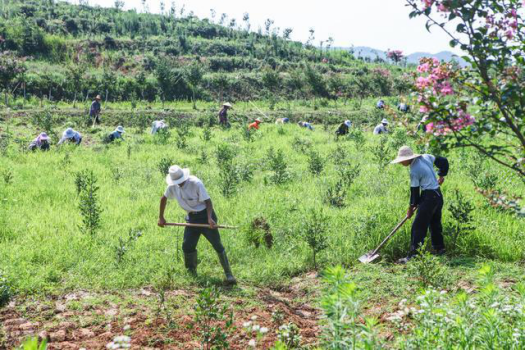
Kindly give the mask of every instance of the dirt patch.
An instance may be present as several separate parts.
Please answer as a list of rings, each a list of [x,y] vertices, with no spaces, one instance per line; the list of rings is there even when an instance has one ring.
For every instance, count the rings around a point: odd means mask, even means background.
[[[134,291],[107,293],[98,293],[82,291],[71,292],[65,295],[35,301],[31,299],[16,299],[0,311],[0,348],[12,349],[18,347],[22,341],[31,336],[49,340],[48,348],[59,350],[84,348],[89,349],[107,349],[106,345],[117,336],[126,335],[131,337],[131,349],[199,349],[198,329],[194,323],[193,306],[199,290],[185,289],[167,291],[166,308],[159,306],[158,294],[152,289],[148,287]],[[254,297],[241,297],[249,294],[238,293],[223,293],[220,299],[232,309],[234,318],[234,327],[228,337],[231,349],[246,349],[250,340],[255,336],[246,332],[243,324],[249,321],[262,327],[268,328],[269,332],[257,343],[257,348],[271,349],[277,339],[277,334],[280,324],[293,323],[299,327],[302,338],[302,344],[306,346],[315,346],[320,332],[318,321],[321,312],[314,306],[317,295],[311,292],[311,288],[319,285],[315,273],[294,279],[290,288],[285,291],[277,291],[266,288],[257,289]]]

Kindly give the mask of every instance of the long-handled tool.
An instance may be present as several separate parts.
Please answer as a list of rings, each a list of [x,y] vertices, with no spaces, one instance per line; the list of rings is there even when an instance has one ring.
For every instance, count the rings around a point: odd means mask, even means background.
[[[359,256],[359,261],[366,264],[366,263],[370,263],[377,259],[379,256],[378,252],[389,240],[403,225],[408,219],[409,219],[407,215],[393,230],[380,244],[377,248],[360,257]]]
[[[183,223],[166,223],[165,226],[173,226],[190,227],[194,227],[207,228],[211,229],[211,226],[206,224]],[[218,229],[238,229],[238,227],[221,225],[219,225],[214,228]]]

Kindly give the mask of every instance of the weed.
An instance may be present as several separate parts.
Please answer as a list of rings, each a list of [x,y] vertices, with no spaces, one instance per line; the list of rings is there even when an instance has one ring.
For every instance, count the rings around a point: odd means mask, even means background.
[[[456,248],[458,238],[460,234],[466,235],[470,232],[476,228],[472,224],[472,212],[474,209],[473,205],[467,200],[464,197],[459,191],[458,189],[455,189],[453,198],[449,203],[449,210],[452,216],[454,223],[450,232],[450,235],[452,239],[452,247]]]
[[[264,217],[256,217],[250,224],[245,233],[248,243],[253,244],[258,249],[262,243],[268,248],[271,248],[273,245],[273,236],[271,232],[270,226]]]
[[[322,172],[324,168],[325,163],[323,159],[317,151],[312,150],[308,155],[308,166],[310,173],[314,174],[315,175],[320,175]]]
[[[281,325],[281,324],[284,320],[284,318],[285,316],[283,311],[279,308],[272,312],[271,319],[274,324]]]
[[[2,174],[4,181],[6,185],[10,185],[12,183],[13,179],[13,172],[11,170],[7,169],[8,170],[4,170]]]
[[[116,262],[117,265],[121,264],[127,251],[132,248],[135,243],[142,235],[142,231],[134,229],[130,229],[128,234],[128,238],[124,239],[121,237],[118,238],[118,245],[114,246]]]
[[[294,137],[293,141],[292,142],[292,148],[297,151],[303,153],[304,153],[310,149],[312,145],[312,142],[309,140],[299,137]]]
[[[380,348],[374,328],[376,321],[370,318],[362,316],[361,303],[358,297],[357,286],[349,280],[346,272],[340,265],[326,270],[323,274],[323,280],[326,285],[321,301],[321,306],[326,317],[327,322],[322,332],[323,348],[331,350],[349,350],[364,349],[371,350]]]
[[[30,337],[23,342],[20,348],[20,349],[25,350],[47,350],[47,339],[43,339],[40,343],[38,337]]]
[[[101,226],[100,221],[100,216],[102,211],[98,202],[97,193],[99,189],[97,185],[97,179],[92,171],[87,171],[85,174],[84,182],[81,187],[80,195],[79,208],[82,218],[83,223],[81,227],[82,232],[88,233],[93,237]]]
[[[114,168],[111,168],[112,177],[114,181],[114,182],[118,184],[120,180],[123,176],[123,173],[121,169],[117,167],[112,167]]]
[[[285,324],[280,326],[278,332],[278,341],[284,345],[286,349],[292,350],[300,348],[301,341],[301,337],[299,328],[294,323]]]
[[[326,234],[329,218],[322,212],[312,209],[306,217],[307,218],[304,225],[301,229],[301,235],[303,239],[307,244],[310,248],[312,252],[313,264],[315,269],[317,269],[317,262],[316,260],[317,254],[328,247],[328,240]]]
[[[169,173],[169,169],[174,163],[174,162],[171,158],[167,157],[165,157],[161,159],[157,165],[157,168],[163,176],[165,176]]]
[[[215,287],[208,287],[201,291],[197,299],[194,307],[195,321],[200,339],[202,349],[229,349],[229,344],[227,340],[228,334],[233,325],[233,312],[229,310],[227,306],[222,304],[219,300],[220,294],[219,290]],[[224,323],[224,326],[216,325],[219,323]]]

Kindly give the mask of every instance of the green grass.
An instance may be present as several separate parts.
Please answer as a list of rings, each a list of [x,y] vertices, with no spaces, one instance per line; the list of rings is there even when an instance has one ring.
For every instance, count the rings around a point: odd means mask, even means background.
[[[181,249],[182,229],[161,229],[156,226],[159,200],[165,189],[164,176],[156,166],[162,158],[169,157],[204,181],[215,205],[220,223],[240,226],[241,230],[221,232],[236,277],[243,283],[258,286],[284,286],[292,276],[313,269],[311,253],[300,234],[309,212],[323,210],[329,219],[327,233],[329,247],[317,256],[321,267],[338,264],[350,267],[356,266],[358,257],[376,246],[403,217],[407,208],[409,189],[407,168],[396,166],[381,167],[373,151],[379,148],[379,139],[366,132],[364,145],[345,139],[335,142],[332,128],[325,132],[320,124],[313,133],[290,124],[281,129],[272,124],[265,124],[250,143],[243,138],[243,127],[234,126],[229,132],[214,128],[212,141],[201,141],[202,130],[191,126],[187,149],[177,149],[175,129],[167,145],[157,145],[147,131],[127,127],[126,141],[118,145],[102,145],[99,141],[111,128],[103,128],[95,136],[85,132],[86,143],[80,147],[66,146],[47,153],[23,153],[12,143],[1,159],[0,172],[12,171],[13,180],[8,185],[0,178],[0,266],[15,291],[22,294],[35,294],[83,289],[94,290],[113,290],[153,285],[169,268],[174,268],[177,286],[186,286],[195,283],[184,274]],[[523,258],[525,239],[525,221],[487,207],[485,199],[475,191],[466,169],[472,155],[467,151],[450,153],[451,169],[443,188],[446,203],[455,188],[476,206],[473,214],[475,230],[467,236],[460,237],[458,247],[451,255],[493,260],[497,262],[518,262]],[[81,220],[74,182],[75,173],[85,169],[93,170],[98,179],[100,204],[102,209],[102,228],[93,238],[79,230]],[[222,195],[220,173],[215,154],[220,144],[228,144],[235,149],[234,164],[249,165],[254,169],[253,181],[241,182],[235,194],[227,198]],[[336,162],[332,157],[338,145],[346,151],[351,165],[359,164],[360,174],[347,191],[346,206],[337,208],[325,203],[325,192],[337,181]],[[273,249],[253,247],[246,238],[246,229],[255,217],[267,218],[274,238]],[[222,279],[222,271],[212,247],[203,237],[199,244],[201,281]],[[291,178],[285,184],[273,185],[266,158],[270,147],[283,151]],[[410,224],[404,226],[383,251],[385,261],[393,261],[406,253],[409,244]],[[115,250],[119,237],[126,238],[130,229],[141,229],[144,233],[126,253],[123,262],[117,266]],[[308,150],[316,150],[326,162],[323,172],[318,176],[310,174],[308,167]],[[167,221],[184,221],[184,212],[172,201],[166,212]],[[524,186],[519,179],[506,177],[505,188],[516,194],[525,192]],[[29,139],[34,133],[22,125],[15,127],[9,127],[15,135]],[[396,140],[391,136],[386,143],[385,160],[395,158],[396,151],[392,145]],[[445,234],[451,223],[450,212],[444,211]],[[297,140],[307,141],[306,151],[298,151]],[[505,178],[505,173],[490,163],[490,169]],[[122,176],[117,182],[114,176],[116,168]],[[128,159],[128,144],[132,153]]]

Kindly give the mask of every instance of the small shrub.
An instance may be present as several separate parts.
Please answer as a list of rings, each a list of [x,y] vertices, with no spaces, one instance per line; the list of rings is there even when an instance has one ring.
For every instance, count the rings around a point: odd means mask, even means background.
[[[200,164],[205,165],[203,164],[208,164],[208,160],[209,161],[207,152],[203,149],[200,153],[198,159],[197,157],[197,162]]]
[[[237,168],[231,161],[227,163],[222,163],[220,167],[221,170],[220,175],[220,186],[222,190],[222,194],[227,197],[233,195],[236,191],[241,179]]]
[[[348,134],[348,139],[354,142],[356,149],[359,150],[363,147],[366,142],[366,139],[363,133],[360,129],[354,128],[353,127]]]
[[[343,180],[339,180],[333,185],[329,186],[325,194],[325,201],[330,205],[336,207],[345,207],[346,203],[345,204],[347,192],[345,184]]]
[[[97,179],[92,171],[89,171],[84,174],[86,174],[85,181],[81,189],[80,194],[79,209],[83,219],[82,220],[83,223],[81,227],[82,232],[88,233],[93,237],[101,226],[100,221],[100,216],[102,211],[98,202],[97,193],[99,189],[97,185]]]
[[[210,127],[209,126],[205,126],[207,127],[204,127],[203,132],[201,138],[204,142],[208,142],[211,141],[212,137],[212,132]]]
[[[318,152],[313,150],[309,153],[308,158],[308,166],[310,173],[311,173],[315,175],[320,175],[322,172],[324,168],[325,163],[324,161]]]
[[[432,287],[439,288],[446,287],[450,282],[446,268],[437,257],[420,247],[418,254],[408,263],[408,271],[409,275],[418,280],[422,287]]]
[[[328,247],[328,240],[326,235],[326,231],[328,226],[328,217],[324,213],[313,210],[306,216],[306,220],[303,227],[301,229],[301,235],[304,241],[305,241],[312,251],[313,264],[315,269],[317,269],[317,262],[316,258],[318,253],[322,251]]]
[[[194,307],[195,321],[200,339],[201,348],[206,350],[217,349],[229,349],[229,344],[227,340],[228,334],[233,325],[233,312],[229,310],[227,306],[222,304],[219,300],[220,294],[219,290],[215,287],[208,287],[200,292]],[[222,328],[219,323],[225,323]]]
[[[187,146],[187,139],[190,133],[188,124],[187,123],[183,123],[176,129],[177,137],[176,144],[179,149],[185,149]]]
[[[472,212],[474,209],[473,205],[467,200],[463,196],[458,189],[455,189],[453,198],[449,202],[449,210],[452,216],[454,223],[450,232],[450,235],[452,239],[452,247],[456,248],[458,238],[460,234],[465,235],[476,228],[472,225]]]
[[[234,149],[231,145],[227,144],[221,144],[217,146],[216,154],[217,162],[220,168],[223,163],[227,163],[232,161],[235,156],[236,153]]]
[[[0,271],[0,308],[6,306],[9,302],[12,296],[12,292],[9,283],[7,279],[2,271]]]
[[[171,134],[170,130],[167,128],[162,128],[158,130],[157,131],[154,136],[154,141],[155,143],[160,145],[164,145],[168,144]]]
[[[167,157],[165,157],[161,159],[157,165],[157,168],[163,176],[166,176],[168,174],[169,170],[169,169],[174,163],[174,162],[171,158]]]
[[[288,181],[291,177],[288,171],[288,167],[282,149],[275,152],[273,148],[270,148],[268,152],[267,156],[269,167],[273,172],[270,178],[274,184],[282,184]]]
[[[292,142],[292,148],[298,152],[300,152],[304,153],[310,149],[312,145],[312,142],[309,140],[299,137],[294,137],[293,141]]]
[[[390,148],[397,150],[402,147],[402,146],[407,145],[408,139],[407,133],[406,129],[402,128],[396,128],[392,134],[392,136],[390,142]]]
[[[388,138],[385,136],[381,136],[379,142],[377,144],[370,148],[371,154],[372,152],[373,157],[380,168],[384,168],[390,163],[391,159],[391,153],[387,142]]]
[[[50,111],[49,110],[45,110],[42,114],[36,112],[33,116],[32,124],[38,129],[42,131],[44,131],[50,135],[54,134],[53,133],[53,128],[54,124],[53,117]]]

